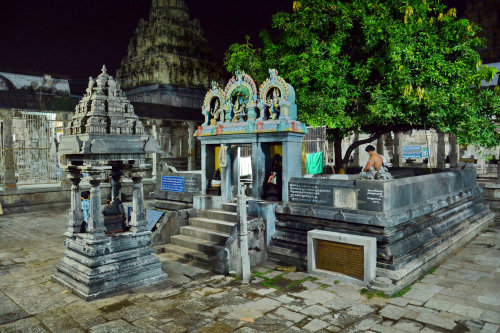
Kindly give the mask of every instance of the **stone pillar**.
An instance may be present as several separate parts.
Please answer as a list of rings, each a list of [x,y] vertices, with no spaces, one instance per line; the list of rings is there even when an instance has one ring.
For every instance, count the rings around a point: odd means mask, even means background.
[[[100,173],[95,173],[89,172],[89,181],[91,186],[90,195],[90,215],[87,229],[87,233],[91,235],[93,239],[94,238],[101,238],[105,237],[104,219],[101,210],[101,204],[100,177]]]
[[[196,170],[195,169],[195,146],[194,137],[195,123],[193,122],[188,122],[188,171]]]
[[[240,194],[241,189],[240,180],[240,176],[239,172],[240,168],[240,147],[236,146],[232,147],[228,147],[228,155],[230,154],[231,158],[230,161],[232,165],[232,170],[230,173],[231,180],[230,185],[230,190],[232,194],[231,198],[237,198]],[[224,184],[221,185],[224,186]]]
[[[292,140],[283,142],[282,174],[282,202],[288,202],[288,187],[289,179],[293,177],[302,177],[301,158],[301,143],[302,137],[291,137]]]
[[[76,233],[80,233],[83,220],[83,214],[81,204],[81,196],[80,189],[79,185],[82,177],[80,170],[76,169],[71,170],[66,170],[68,177],[71,181],[71,208],[68,220],[68,228],[65,234],[68,237],[72,237]]]
[[[168,157],[172,157],[174,156],[172,152],[172,145],[173,135],[173,131],[172,127],[169,127],[167,131],[168,139],[168,144],[167,155]]]
[[[144,205],[143,187],[142,180],[142,173],[136,173],[132,173],[133,187],[133,201],[132,203],[133,209],[132,209],[130,225],[131,227],[130,232],[138,233],[146,231],[146,221]]]
[[[224,167],[220,164],[221,170],[221,195],[224,202],[230,202],[232,197],[231,192],[233,181],[232,177],[233,173],[233,160],[231,152],[231,145],[225,145],[227,147],[226,156],[226,166]],[[220,153],[222,150],[224,145],[221,144],[221,148]],[[215,156],[216,159],[219,159],[219,156]],[[239,171],[239,169],[235,169]]]
[[[265,180],[265,173],[267,169],[264,167],[266,163],[266,159],[262,144],[262,143],[253,142],[252,145],[252,197],[255,199],[261,199],[263,194],[263,184]]]
[[[13,145],[13,119],[11,115],[6,115],[4,118],[4,178],[5,190],[11,190],[16,189],[15,167]]]
[[[457,139],[455,135],[451,134],[449,136],[449,143],[450,151],[449,149],[450,163],[450,168],[456,168],[458,165],[458,154]]]
[[[242,283],[247,284],[250,279],[250,260],[248,252],[248,237],[247,214],[247,205],[246,201],[244,197],[240,195],[238,198],[238,203],[237,209],[239,217],[239,226],[238,231],[240,250],[241,266],[241,270],[240,274],[242,281]]]
[[[500,149],[499,147],[499,151],[498,160],[499,160],[497,166],[497,183],[499,183],[500,185]]]
[[[152,156],[153,164],[152,162],[153,166],[152,176],[155,177],[156,177],[157,171],[157,167],[159,163],[160,155],[159,153],[153,153]],[[155,138],[157,143],[159,143],[159,139],[158,141],[159,135],[159,129],[157,125],[155,120],[153,120],[151,133],[152,131],[152,136]],[[114,196],[111,197],[114,199]]]
[[[393,157],[393,166],[396,167],[402,167],[403,163],[402,158],[402,134],[398,132],[399,133],[394,133],[394,145],[393,152],[394,150]]]
[[[440,168],[444,168],[445,166],[445,158],[446,160],[445,151],[445,134],[441,132],[437,132],[437,167]]]
[[[209,184],[211,177],[215,170],[215,158],[219,158],[215,154],[215,150],[214,145],[209,145],[203,142],[201,144],[201,167],[203,171],[201,176],[202,194],[206,194]]]
[[[429,131],[428,135],[426,132],[427,137],[427,141],[429,144],[429,157],[430,167],[432,168],[437,167],[437,145],[438,137],[436,132],[434,131]]]

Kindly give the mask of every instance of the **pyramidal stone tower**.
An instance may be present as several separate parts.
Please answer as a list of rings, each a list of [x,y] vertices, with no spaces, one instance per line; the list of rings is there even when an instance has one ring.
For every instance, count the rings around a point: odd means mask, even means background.
[[[220,76],[217,66],[210,60],[211,56],[209,47],[198,20],[190,20],[187,7],[184,0],[153,0],[150,12],[149,21],[140,20],[139,24],[130,42],[127,55],[122,61],[121,66],[118,70],[116,75],[125,90],[137,87],[155,84],[167,85],[177,87],[205,89],[209,87],[212,79]]]

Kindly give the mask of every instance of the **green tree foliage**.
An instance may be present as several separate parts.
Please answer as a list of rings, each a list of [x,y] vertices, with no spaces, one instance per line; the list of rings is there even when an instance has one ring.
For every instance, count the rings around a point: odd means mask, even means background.
[[[491,147],[498,145],[499,137],[495,132],[495,121],[500,115],[500,92],[480,88],[481,80],[490,81],[496,73],[495,69],[483,65],[476,49],[485,43],[478,37],[479,27],[465,19],[458,19],[454,8],[448,9],[437,0],[360,0],[342,1],[320,0],[295,1],[291,13],[280,12],[273,16],[273,27],[279,31],[278,37],[272,38],[268,31],[261,32],[263,48],[254,48],[247,36],[246,44],[232,44],[226,54],[225,65],[228,71],[243,70],[262,82],[267,75],[267,68],[277,68],[280,74],[295,87],[300,120],[312,126],[326,125],[335,140],[335,156],[337,168],[345,165],[353,149],[360,144],[375,140],[383,133],[405,131],[413,129],[434,129],[447,133],[456,134],[460,143]],[[353,143],[342,159],[340,141],[354,132],[371,133],[371,138]]]

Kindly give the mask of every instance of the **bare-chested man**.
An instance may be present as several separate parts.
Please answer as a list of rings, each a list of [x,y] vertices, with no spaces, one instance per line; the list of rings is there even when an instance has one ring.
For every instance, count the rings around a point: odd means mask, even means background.
[[[375,149],[372,145],[368,145],[365,149],[365,150],[369,155],[369,159],[366,165],[363,170],[364,172],[369,171],[371,167],[373,167],[375,171],[379,171],[380,167],[384,164],[384,160],[382,156],[377,153]]]

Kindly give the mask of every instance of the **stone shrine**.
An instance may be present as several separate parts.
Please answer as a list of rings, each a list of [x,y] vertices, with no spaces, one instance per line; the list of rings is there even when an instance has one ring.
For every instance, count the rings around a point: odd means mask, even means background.
[[[58,263],[53,279],[86,300],[91,300],[118,292],[164,280],[167,276],[162,270],[162,265],[157,257],[152,254],[150,232],[146,227],[142,179],[151,167],[139,162],[145,158],[145,154],[157,152],[157,146],[153,138],[145,133],[143,125],[135,114],[132,106],[123,93],[115,80],[107,73],[104,65],[102,72],[96,79],[90,78],[86,94],[77,105],[74,116],[61,139],[58,152],[66,158],[64,169],[72,183],[71,192],[71,206],[65,243],[66,249],[64,258]],[[101,197],[100,184],[108,172],[111,176],[112,198],[120,197],[120,179],[123,174],[133,180],[133,208],[129,225],[129,231],[106,233],[103,215],[101,211]],[[83,219],[79,186],[83,173],[87,174],[91,186],[90,195],[90,216],[86,230],[82,227]]]
[[[205,97],[202,109],[205,121],[195,132],[195,136],[200,140],[202,147],[202,191],[206,191],[209,185],[209,180],[215,170],[214,159],[219,159],[221,170],[221,193],[223,202],[229,202],[239,194],[240,188],[240,179],[233,179],[233,170],[239,170],[239,160],[231,150],[231,146],[251,145],[252,156],[251,163],[252,175],[251,186],[253,198],[262,199],[265,181],[265,177],[273,168],[271,156],[272,146],[278,146],[282,153],[279,163],[282,171],[282,179],[279,197],[284,201],[288,201],[288,180],[292,177],[301,177],[301,140],[307,131],[306,126],[297,120],[297,107],[295,103],[295,92],[292,86],[279,76],[277,70],[270,69],[268,79],[261,85],[259,90],[251,77],[243,72],[237,71],[223,90],[214,82]],[[215,146],[221,146],[222,155],[215,156]]]

